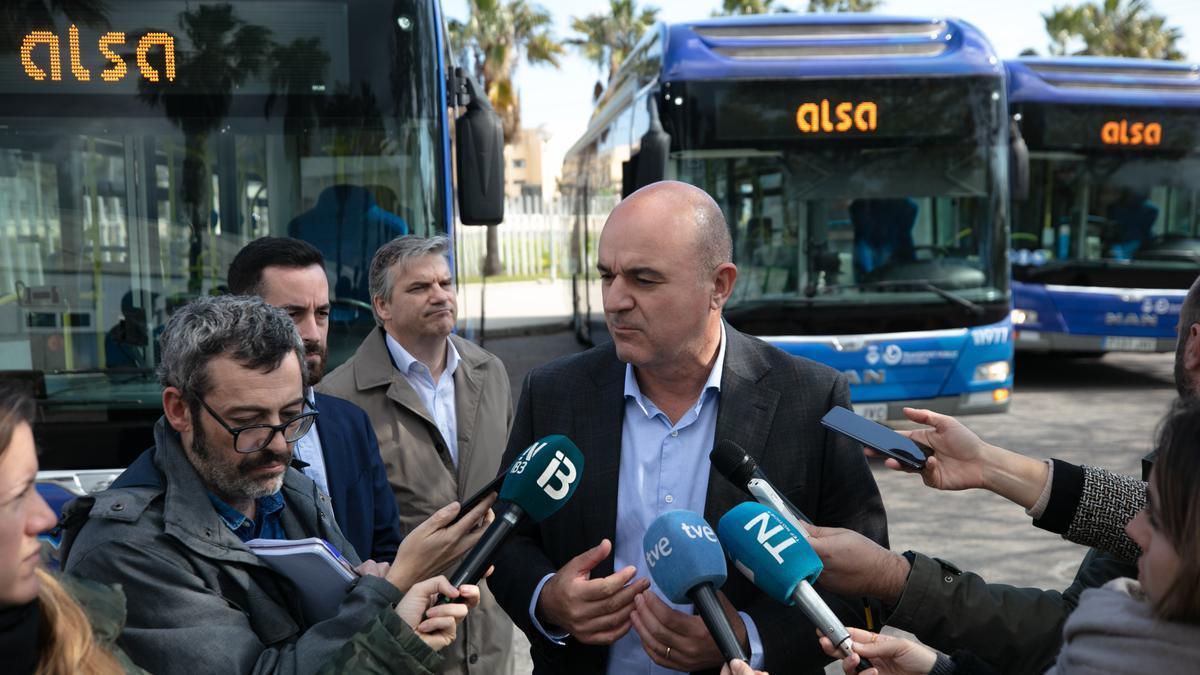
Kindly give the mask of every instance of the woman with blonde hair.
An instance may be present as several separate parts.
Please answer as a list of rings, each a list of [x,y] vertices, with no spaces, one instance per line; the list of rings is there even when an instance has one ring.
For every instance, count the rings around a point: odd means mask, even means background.
[[[4,655],[5,671],[18,674],[33,673],[41,675],[142,673],[113,645],[124,624],[125,598],[119,590],[82,580],[54,576],[41,568],[41,546],[37,535],[55,526],[55,515],[35,487],[38,464],[32,430],[33,401],[13,385],[0,383],[0,654]]]

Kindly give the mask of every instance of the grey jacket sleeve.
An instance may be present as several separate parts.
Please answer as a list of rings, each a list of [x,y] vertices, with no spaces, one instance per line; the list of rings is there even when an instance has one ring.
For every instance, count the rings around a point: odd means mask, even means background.
[[[1082,499],[1065,537],[1072,542],[1109,552],[1124,560],[1136,561],[1140,554],[1140,548],[1125,534],[1125,526],[1145,507],[1147,499],[1147,484],[1135,478],[1113,473],[1097,467],[1084,466],[1085,475]]]
[[[204,586],[200,579],[189,571],[186,561],[163,556],[157,551],[125,541],[109,541],[69,559],[71,573],[100,582],[121,584],[128,598],[127,621],[119,642],[134,662],[153,673],[237,672],[242,673],[283,673],[383,672],[425,674],[435,672],[441,660],[394,612],[391,606],[403,596],[385,579],[367,576],[356,583],[334,617],[314,625],[294,640],[294,626],[252,626],[247,614]],[[258,635],[279,633],[280,641],[264,645]]]
[[[961,571],[951,563],[916,553],[902,596],[887,618],[887,624],[914,633],[919,640],[944,652],[967,650],[1000,672],[1021,675],[1041,672],[1053,663],[1061,645],[1063,623],[1075,608],[1083,590],[1100,586],[1112,579],[1137,573],[1129,565],[1108,555],[1091,551],[1081,565],[1072,585],[1064,592],[988,583],[977,574]]]

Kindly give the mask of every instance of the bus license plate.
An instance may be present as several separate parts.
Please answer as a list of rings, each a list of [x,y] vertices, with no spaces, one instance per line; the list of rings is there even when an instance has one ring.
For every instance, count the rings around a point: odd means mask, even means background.
[[[1157,339],[1151,338],[1125,337],[1111,336],[1105,338],[1103,344],[1106,351],[1154,352],[1157,348]]]
[[[886,403],[872,403],[870,404],[854,404],[853,409],[855,413],[869,420],[877,422],[883,422],[887,420],[888,412],[888,408]]]

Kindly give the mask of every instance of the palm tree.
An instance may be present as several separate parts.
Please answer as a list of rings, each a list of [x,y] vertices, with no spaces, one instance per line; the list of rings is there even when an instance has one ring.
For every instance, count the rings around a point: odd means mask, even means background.
[[[470,14],[466,23],[452,20],[449,25],[453,50],[463,56],[463,61],[473,66],[474,75],[484,88],[493,107],[500,116],[506,146],[516,140],[520,130],[520,100],[513,80],[520,55],[531,65],[546,64],[557,67],[564,48],[553,36],[551,14],[545,9],[522,0],[468,0]],[[489,277],[503,272],[495,227],[488,227],[483,274]]]
[[[468,0],[470,15],[465,23],[452,20],[449,25],[453,48],[473,67],[474,75],[484,88],[494,108],[501,117],[506,145],[515,140],[520,128],[520,111],[519,98],[514,83],[514,75],[521,55],[530,65],[547,64],[557,67],[564,48],[553,36],[551,14],[545,9],[522,0]]]
[[[872,12],[882,4],[882,0],[809,0],[808,13],[835,13],[858,12]]]
[[[723,0],[721,9],[713,11],[712,16],[751,15],[769,13],[791,13],[791,9],[779,4],[774,0]]]
[[[212,228],[212,170],[209,163],[209,139],[221,126],[231,110],[234,90],[267,66],[273,46],[268,28],[247,22],[239,17],[231,4],[198,5],[194,10],[180,12],[179,22],[192,48],[178,55],[177,78],[172,82],[151,82],[144,78],[139,81],[139,97],[152,107],[162,107],[166,115],[184,134],[185,151],[182,166],[182,201],[190,230],[188,291],[197,294],[202,290],[204,271],[202,264],[204,236]]]
[[[659,9],[655,7],[638,8],[635,0],[609,0],[609,11],[605,13],[595,13],[581,18],[573,16],[570,27],[582,36],[568,39],[567,43],[577,48],[590,61],[594,62],[601,71],[603,82],[610,82],[623,61],[647,29],[656,21]]]
[[[1074,6],[1064,5],[1042,16],[1051,41],[1050,52],[1055,55],[1081,55],[1114,56],[1182,60],[1184,56],[1177,46],[1183,32],[1177,27],[1166,27],[1166,16],[1153,14],[1147,0],[1102,0],[1102,2],[1085,2]],[[1072,52],[1072,45],[1080,42],[1083,47]]]

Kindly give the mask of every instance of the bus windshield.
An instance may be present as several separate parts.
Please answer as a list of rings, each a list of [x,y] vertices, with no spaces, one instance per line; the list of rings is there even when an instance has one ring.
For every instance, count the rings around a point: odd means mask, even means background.
[[[1004,301],[1007,287],[1004,234],[1006,186],[1002,175],[999,80],[981,79],[964,80],[890,80],[844,83],[729,84],[689,85],[685,92],[697,114],[681,116],[684,133],[673,159],[677,178],[706,189],[722,205],[731,226],[740,278],[727,308],[730,313],[764,304],[877,305],[925,306],[944,315],[944,303],[964,304]],[[813,101],[813,107],[798,107],[797,101]]]
[[[445,232],[446,215],[440,70],[434,4],[426,0],[253,0],[231,3],[166,0],[107,0],[101,3],[48,3],[45,12],[7,13],[0,40],[0,365],[6,377],[28,378],[48,409],[104,415],[125,407],[155,408],[160,400],[154,378],[157,338],[172,311],[198,295],[223,292],[227,266],[243,244],[265,235],[297,236],[318,246],[326,258],[334,299],[329,357],[334,366],[349,354],[372,323],[366,277],[371,256],[380,243],[400,234]]]
[[[1015,264],[1022,266],[1056,265],[1084,261],[1121,261],[1132,266],[1154,268],[1194,264],[1200,257],[1200,163],[1200,157],[1134,156],[1124,153],[1042,152],[1031,156],[1029,198],[1014,207],[1013,247]]]

